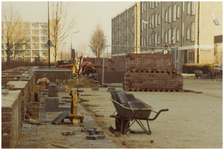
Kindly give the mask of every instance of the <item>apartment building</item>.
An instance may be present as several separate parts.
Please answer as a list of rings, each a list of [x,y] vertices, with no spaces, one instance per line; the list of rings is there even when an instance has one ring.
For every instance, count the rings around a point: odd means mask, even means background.
[[[123,16],[128,13],[129,9],[126,10],[112,19],[112,44],[132,45],[136,46],[133,52],[145,52],[153,50],[156,52],[161,53],[163,49],[164,44],[169,44],[172,53],[175,61],[175,67],[181,71],[182,65],[185,63],[221,63],[222,51],[222,2],[192,1],[171,1],[169,2],[149,1],[137,2],[130,8],[134,10],[134,15],[128,16],[129,18],[123,19]],[[134,30],[132,35],[126,34],[124,30],[130,28],[125,25],[125,20],[134,20]],[[112,57],[116,57],[120,55],[125,55],[127,50],[126,51],[122,50],[118,51],[116,47],[112,47]],[[126,41],[126,39],[134,39],[132,43]],[[213,21],[218,18],[219,25]],[[120,19],[119,24],[114,23]],[[127,26],[131,26],[132,22]],[[126,38],[122,37],[127,36]]]
[[[20,22],[18,26],[19,28],[26,29],[25,32],[25,38],[24,42],[26,43],[26,46],[21,46],[21,45],[13,47],[12,52],[11,59],[13,59],[22,60],[24,57],[24,60],[28,61],[32,61],[36,60],[40,58],[47,59],[48,55],[48,48],[44,46],[48,40],[48,23],[46,22]],[[3,33],[6,32],[7,26],[7,22],[2,22],[2,58],[3,62],[7,57],[5,52],[5,48],[6,48],[4,43],[6,42],[6,38]]]

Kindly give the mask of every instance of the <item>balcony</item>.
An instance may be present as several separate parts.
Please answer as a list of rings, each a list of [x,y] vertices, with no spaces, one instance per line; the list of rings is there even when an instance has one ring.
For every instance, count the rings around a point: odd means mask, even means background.
[[[40,33],[41,31],[41,35],[48,35],[48,30],[44,29],[41,29]]]
[[[32,30],[32,35],[34,35],[38,36],[39,34],[39,30]]]
[[[39,50],[39,43],[34,43],[36,44],[32,44],[32,49]]]
[[[32,37],[32,42],[39,42],[39,37]]]
[[[32,28],[39,28],[39,22],[34,22],[36,23],[32,23]]]
[[[30,23],[28,22],[24,22],[23,24],[24,28],[27,28],[25,29],[30,28]]]
[[[46,37],[41,37],[41,41],[42,43],[46,43],[48,41],[48,37],[44,36]]]
[[[41,49],[44,50],[45,50],[49,48],[45,47],[45,44],[41,44]]]
[[[41,28],[48,29],[48,24],[46,23],[41,23]]]

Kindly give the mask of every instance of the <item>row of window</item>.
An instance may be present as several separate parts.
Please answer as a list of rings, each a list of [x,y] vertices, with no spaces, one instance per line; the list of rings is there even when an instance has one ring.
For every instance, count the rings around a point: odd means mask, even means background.
[[[140,3],[142,4],[141,8],[141,12],[143,13],[145,12],[147,8],[146,7],[147,3],[149,3],[149,9],[157,7],[160,3],[161,2],[158,1],[154,2],[144,2]],[[188,1],[187,4],[187,13],[189,16],[190,12],[193,16],[195,13],[195,1]],[[177,7],[175,3],[173,6],[173,13],[176,13],[176,11],[180,12],[180,8],[179,6]],[[183,8],[183,13],[185,9],[185,2],[182,2]],[[171,7],[169,7],[170,10],[169,11],[171,14]]]
[[[168,8],[168,11],[165,12],[165,17],[164,15],[165,21],[165,22],[169,22],[170,24],[171,20],[176,21],[177,18],[180,18],[180,6],[173,5],[173,17],[171,17],[172,15],[171,7]],[[154,13],[156,14],[152,14],[151,17],[150,19],[149,17],[149,22],[142,20],[142,31],[146,29],[146,24],[149,24],[150,29],[151,28],[158,27],[156,26],[160,25],[160,23],[161,17],[159,13]],[[195,4],[196,3],[192,2],[192,7],[191,7],[192,9],[191,14],[194,15],[195,13]],[[189,13],[190,15],[190,11],[188,11]],[[189,1],[188,4],[190,4]],[[190,9],[190,6],[189,7]]]
[[[164,36],[165,38],[165,43],[170,44],[171,44],[172,41],[172,44],[176,44],[175,43],[180,41],[180,30],[178,30],[175,28],[173,28],[173,35],[171,29],[168,29],[168,32],[165,32]],[[194,33],[195,31],[195,23],[193,23],[195,22],[191,23],[191,27],[186,27],[186,39],[189,40],[194,41],[195,37]],[[156,33],[154,35],[154,41],[155,45],[153,46],[157,46],[157,44],[160,44],[160,34]],[[142,39],[142,46],[146,46],[146,40],[143,36]],[[151,46],[152,40],[151,36],[149,36],[148,43],[149,46]],[[183,29],[184,27],[184,22],[183,24]],[[182,33],[183,35],[184,37],[184,32]],[[184,29],[183,31],[185,31]]]
[[[15,22],[17,23],[13,22],[2,22],[2,28],[7,28],[11,26],[15,26],[17,28],[22,28],[22,27],[26,28],[30,28],[30,23],[28,22]],[[47,23],[43,23],[35,22],[36,23],[31,23],[31,27],[34,28],[41,28],[39,27],[44,28],[48,28],[48,24]]]
[[[15,45],[15,49],[31,49],[31,44],[29,43],[27,43],[24,45],[18,43],[18,44]],[[41,49],[39,48],[43,49],[47,49],[47,47],[45,47],[45,44],[42,44],[40,45],[36,43],[35,43],[33,44],[32,45],[32,49]],[[5,49],[5,45],[3,42],[1,45],[2,49]]]

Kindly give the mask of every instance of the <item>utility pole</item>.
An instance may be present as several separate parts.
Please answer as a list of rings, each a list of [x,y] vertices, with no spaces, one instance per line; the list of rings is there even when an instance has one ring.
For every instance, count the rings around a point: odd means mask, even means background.
[[[50,27],[49,14],[49,0],[48,2],[48,40],[50,40]],[[48,49],[48,66],[50,69],[50,44],[49,42]]]

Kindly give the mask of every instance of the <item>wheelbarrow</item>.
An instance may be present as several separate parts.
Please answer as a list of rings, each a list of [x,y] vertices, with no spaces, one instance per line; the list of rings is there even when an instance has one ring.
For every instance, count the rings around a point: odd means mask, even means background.
[[[115,111],[110,117],[115,118],[115,120],[116,130],[120,131],[123,134],[127,133],[130,129],[131,126],[136,122],[146,134],[150,135],[151,133],[150,127],[149,125],[149,121],[153,121],[158,117],[161,112],[168,111],[168,109],[162,109],[157,112],[156,111],[153,111],[153,107],[136,98],[135,98],[133,94],[129,94],[127,93],[123,90],[112,90],[114,91],[110,91],[111,95],[112,98],[110,98],[116,110]],[[155,113],[155,116],[153,118],[149,118],[149,117],[152,111],[153,112]],[[141,120],[146,121],[147,125],[147,129],[142,122],[143,121]]]

